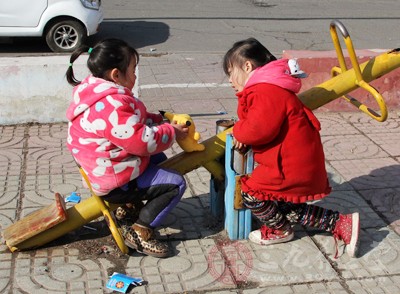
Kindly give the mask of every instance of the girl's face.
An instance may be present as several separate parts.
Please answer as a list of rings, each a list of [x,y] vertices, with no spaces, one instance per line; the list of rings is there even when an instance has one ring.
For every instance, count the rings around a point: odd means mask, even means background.
[[[247,60],[244,65],[241,67],[237,65],[232,65],[231,69],[229,71],[229,81],[236,92],[241,92],[244,88],[244,87],[251,75],[253,69],[251,63]]]
[[[131,90],[133,89],[135,83],[137,78],[135,73],[137,64],[136,59],[134,56],[131,59],[130,63],[125,73],[119,72],[119,75],[117,83],[120,85],[125,87]]]

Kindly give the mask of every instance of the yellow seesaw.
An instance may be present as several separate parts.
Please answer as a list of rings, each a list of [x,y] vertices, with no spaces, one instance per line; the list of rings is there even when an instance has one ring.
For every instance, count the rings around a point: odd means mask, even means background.
[[[331,70],[333,78],[298,95],[301,101],[312,110],[324,105],[338,98],[342,97],[376,120],[383,121],[387,118],[387,110],[382,96],[368,83],[400,67],[400,48],[389,51],[359,65],[350,37],[346,29],[340,21],[335,20],[330,23],[330,31],[338,57],[340,67],[335,67]],[[103,215],[104,215],[113,235],[113,236],[122,252],[127,253],[127,249],[112,217],[110,212],[116,209],[118,205],[111,205],[92,193],[93,196],[64,211],[65,215],[61,222],[52,227],[29,236],[24,240],[12,243],[5,237],[6,243],[11,251],[24,250],[39,247],[68,233]],[[180,173],[185,174],[203,165],[217,180],[224,180],[224,168],[218,161],[225,153],[225,146],[226,134],[231,131],[228,129],[202,142],[205,148],[204,150],[190,153],[183,152],[160,164],[163,167],[174,169]],[[360,87],[371,93],[377,102],[380,111],[375,111],[348,95],[352,91]],[[347,70],[336,29],[339,29],[344,39],[353,68]],[[9,227],[4,232],[12,233]],[[15,224],[25,221],[28,216]]]

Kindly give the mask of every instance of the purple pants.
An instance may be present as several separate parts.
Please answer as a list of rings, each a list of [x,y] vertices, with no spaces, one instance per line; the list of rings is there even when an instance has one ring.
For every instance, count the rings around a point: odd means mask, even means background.
[[[139,218],[136,223],[153,228],[159,226],[168,214],[179,202],[186,188],[186,183],[183,176],[172,170],[160,168],[157,164],[165,160],[166,156],[162,153],[150,157],[152,158],[148,167],[139,177],[125,185],[115,189],[103,198],[107,202],[120,204],[127,203],[134,203],[138,201],[147,201],[145,205],[141,210],[139,214]]]

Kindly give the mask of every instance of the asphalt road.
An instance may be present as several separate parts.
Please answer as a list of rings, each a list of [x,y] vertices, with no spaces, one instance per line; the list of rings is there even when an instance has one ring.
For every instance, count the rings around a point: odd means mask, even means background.
[[[356,49],[391,49],[400,47],[400,0],[394,0],[269,0],[162,0],[137,0],[133,1],[119,0],[106,0],[102,1],[105,12],[105,19],[98,34],[90,38],[88,42],[93,43],[102,38],[115,37],[125,39],[142,53],[196,52],[200,53],[225,52],[235,41],[252,36],[257,38],[277,55],[284,50],[333,50],[329,29],[331,20],[340,19],[349,32]],[[0,39],[0,55],[27,54],[52,54],[41,39],[17,39],[12,43]]]
[[[106,19],[101,33],[97,37],[112,35],[128,39],[137,48],[145,52],[153,48],[161,52],[225,52],[233,42],[252,36],[257,38],[265,44],[271,51],[278,53],[284,50],[333,50],[329,29],[331,19],[338,19],[342,21],[348,30],[356,48],[365,49],[377,48],[392,49],[400,46],[400,34],[398,28],[400,24],[400,1],[396,0],[379,1],[357,0],[267,0],[202,0],[165,0],[161,1],[151,0],[132,1],[114,0],[104,1],[105,15]]]

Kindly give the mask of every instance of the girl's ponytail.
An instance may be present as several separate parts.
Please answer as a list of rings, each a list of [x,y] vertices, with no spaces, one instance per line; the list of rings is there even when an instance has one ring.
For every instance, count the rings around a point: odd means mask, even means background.
[[[73,70],[73,64],[74,62],[82,53],[87,52],[90,48],[90,47],[86,45],[83,45],[78,48],[71,54],[69,66],[66,72],[66,78],[67,80],[70,85],[75,86],[79,84],[81,82],[75,78]]]
[[[87,66],[91,74],[95,77],[108,80],[108,72],[115,68],[119,70],[124,74],[126,73],[132,58],[135,58],[136,64],[139,62],[139,56],[138,52],[124,41],[117,39],[105,39],[96,44],[93,48],[86,45],[80,47],[71,54],[69,66],[66,73],[66,78],[69,84],[75,86],[81,83],[74,75],[73,64],[78,57],[83,53],[89,53],[89,57],[87,60]]]

